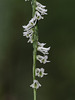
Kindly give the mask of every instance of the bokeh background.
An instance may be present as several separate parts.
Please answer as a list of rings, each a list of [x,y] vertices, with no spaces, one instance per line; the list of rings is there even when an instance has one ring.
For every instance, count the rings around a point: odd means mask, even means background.
[[[48,10],[48,16],[45,16],[45,19],[40,21],[39,24],[39,41],[41,42],[45,42],[47,43],[46,47],[51,46],[50,54],[49,55],[49,59],[51,62],[44,65],[43,65],[38,62],[37,63],[37,67],[44,67],[48,75],[41,79],[39,79],[39,81],[42,85],[42,86],[37,92],[37,100],[75,100],[75,0],[39,0],[42,4],[46,5]],[[26,25],[31,18],[31,12],[32,10],[30,2],[26,2],[23,0],[0,0],[0,100],[33,100],[33,92],[29,85],[32,84],[32,50],[33,52],[32,44],[27,44],[27,39],[22,35],[23,31],[22,25]]]

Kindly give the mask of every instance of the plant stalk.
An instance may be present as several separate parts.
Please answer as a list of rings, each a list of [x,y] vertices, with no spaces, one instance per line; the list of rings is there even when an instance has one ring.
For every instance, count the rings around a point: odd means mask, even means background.
[[[38,30],[37,25],[32,29],[34,30],[33,37],[33,83],[36,78],[35,75],[36,62],[37,49],[38,39]],[[32,0],[32,17],[34,17],[35,13],[36,4],[36,0]],[[36,100],[36,89],[34,87],[33,91],[34,95],[34,100]]]

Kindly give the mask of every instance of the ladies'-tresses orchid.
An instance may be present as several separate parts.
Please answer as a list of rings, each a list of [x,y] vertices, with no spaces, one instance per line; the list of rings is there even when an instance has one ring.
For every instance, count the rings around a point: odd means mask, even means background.
[[[30,85],[30,87],[37,89],[42,86],[41,85],[38,81],[39,80],[34,80],[33,84]]]
[[[37,55],[37,57],[36,57],[38,61],[41,61],[39,62],[44,64],[48,62],[51,62],[47,60],[48,58],[48,56],[47,55],[43,56]]]
[[[45,69],[44,71],[44,68],[38,69],[40,68],[36,68],[35,73],[35,75],[42,78],[43,76],[48,74],[49,73],[44,73]]]
[[[35,6],[37,7],[32,7],[32,11],[34,12],[33,19],[32,17],[28,24],[23,26],[24,29],[23,36],[26,36],[26,38],[29,38],[28,43],[31,42],[29,43],[33,43],[33,45],[36,45],[32,47],[34,48],[33,55],[33,84],[30,85],[30,87],[34,88],[34,93],[36,88],[37,89],[42,86],[41,85],[38,81],[37,79],[36,81],[36,76],[41,77],[41,78],[45,75],[46,75],[48,74],[43,72],[46,71],[42,68],[35,68],[36,59],[41,63],[46,64],[44,63],[51,62],[46,59],[48,59],[48,55],[46,54],[50,54],[48,52],[50,49],[50,47],[47,48],[43,47],[47,44],[45,43],[41,43],[37,41],[36,40],[38,40],[38,36],[36,35],[38,35],[36,29],[38,29],[34,27],[37,27],[37,22],[42,19],[43,19],[45,18],[41,15],[47,15],[47,9],[44,8],[47,7],[43,5],[35,0],[32,0],[31,4],[33,5],[31,6]],[[39,51],[45,55],[43,56],[39,55],[35,55],[37,54],[37,51]],[[26,0],[24,1],[28,1],[30,0]],[[36,41],[37,43],[34,42]],[[36,6],[35,4],[36,2]],[[35,33],[35,37],[34,35]]]

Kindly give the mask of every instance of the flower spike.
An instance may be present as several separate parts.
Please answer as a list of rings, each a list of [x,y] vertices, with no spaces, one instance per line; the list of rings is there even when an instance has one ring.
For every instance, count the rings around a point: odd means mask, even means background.
[[[38,30],[37,24],[39,21],[40,20],[45,18],[41,15],[47,15],[47,9],[44,9],[47,7],[43,5],[35,0],[32,0],[31,2],[32,8],[33,18],[31,18],[31,19],[28,23],[27,25],[23,25],[22,27],[24,28],[23,36],[24,36],[29,39],[28,42],[33,43],[33,50],[34,48],[33,53],[33,83],[29,86],[32,87],[34,90],[35,96],[36,98],[36,89],[37,89],[42,86],[41,85],[38,81],[37,79],[36,81],[36,76],[40,77],[41,78],[45,75],[49,74],[47,73],[45,73],[45,69],[43,68],[37,68],[35,67],[36,63],[36,59],[41,63],[46,64],[47,62],[51,62],[49,61],[48,60],[48,56],[50,48],[50,47],[47,48],[43,47],[47,44],[45,43],[40,43],[38,40],[37,42],[38,38],[37,30]],[[41,52],[43,55],[44,56],[38,55],[37,56],[37,51]],[[24,1],[28,1],[30,0],[26,0]]]

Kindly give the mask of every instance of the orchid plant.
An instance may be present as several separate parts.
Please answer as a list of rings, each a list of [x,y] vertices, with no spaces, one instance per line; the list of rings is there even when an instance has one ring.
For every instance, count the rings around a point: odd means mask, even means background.
[[[49,73],[45,73],[45,69],[43,68],[38,68],[36,67],[36,63],[37,59],[40,63],[44,64],[48,62],[51,62],[49,61],[48,60],[48,53],[49,55],[48,51],[50,50],[50,47],[47,48],[43,47],[47,44],[45,43],[40,43],[38,40],[38,25],[37,25],[39,21],[39,20],[44,19],[43,15],[47,15],[47,9],[44,9],[47,7],[43,5],[42,4],[35,0],[33,0],[31,1],[32,9],[32,17],[28,24],[23,26],[24,29],[23,36],[27,36],[25,37],[29,39],[28,42],[29,44],[29,42],[33,44],[33,83],[29,86],[33,88],[34,92],[34,100],[36,100],[36,91],[40,86],[41,88],[41,85],[37,79],[35,78],[37,77],[42,78],[43,76],[48,74]],[[42,53],[44,55],[37,55],[37,53],[38,51]],[[30,0],[26,0],[24,1],[28,1]]]

